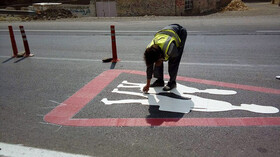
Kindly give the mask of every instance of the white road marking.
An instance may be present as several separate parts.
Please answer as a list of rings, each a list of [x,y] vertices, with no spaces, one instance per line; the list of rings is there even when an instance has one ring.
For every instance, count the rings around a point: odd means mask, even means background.
[[[255,31],[258,33],[280,33],[280,30],[257,30],[259,31]]]
[[[48,100],[51,102],[59,105],[60,104],[62,104],[58,102],[53,100]]]
[[[54,131],[57,132],[63,127],[61,126],[56,130]]]
[[[180,65],[184,65],[191,66],[189,65],[198,66],[219,66],[226,67],[224,66],[231,67],[249,67],[256,68],[263,67],[272,68],[276,68],[280,67],[280,65],[274,65],[256,64],[258,65],[250,64],[233,64],[227,63],[229,64],[223,63],[191,63],[181,62]],[[32,57],[32,59],[42,60],[46,60],[63,61],[74,61],[91,62],[102,62],[102,60],[91,59],[67,58],[59,58],[41,57]],[[126,63],[131,63],[140,64],[144,64],[144,62],[143,60],[139,61],[135,60],[135,61],[122,60],[119,62]],[[0,56],[0,58],[11,58],[11,56]],[[166,64],[168,63],[163,63]]]
[[[73,154],[61,152],[51,150],[35,148],[31,147],[24,146],[20,144],[11,144],[1,143],[0,141],[0,149],[1,147],[0,154],[1,156],[14,157],[91,157],[89,156],[77,154]]]
[[[132,99],[110,100],[106,99],[108,98],[104,98],[100,101],[106,105],[121,104],[136,103],[144,105],[152,105],[159,106],[159,110],[162,111],[174,112],[183,113],[189,113],[190,110],[204,112],[218,112],[236,110],[243,110],[258,113],[271,114],[278,113],[279,109],[273,106],[265,106],[254,104],[249,104],[233,105],[229,102],[213,99],[206,98],[194,95],[190,95],[189,93],[204,93],[218,95],[222,96],[225,95],[234,95],[238,93],[232,90],[210,89],[201,90],[193,87],[190,87],[177,83],[177,87],[167,92],[164,92],[164,94],[169,94],[169,96],[165,96],[159,93],[163,92],[161,87],[150,87],[149,94],[142,94],[143,83],[138,84],[124,81],[119,85],[111,93],[116,93],[130,95],[141,96],[143,99]],[[124,91],[118,90],[118,88],[135,88],[139,92]],[[182,98],[191,98],[189,99],[180,99]]]
[[[108,29],[109,30],[27,30],[25,31],[32,32],[79,32],[84,33],[82,32],[89,33],[110,33],[112,32]],[[140,30],[134,31],[124,31],[120,30],[115,32],[126,33],[155,33],[158,31],[138,31]],[[8,28],[7,30],[5,29],[1,29],[0,31],[3,32],[8,32]],[[16,31],[21,31],[19,30],[13,30]]]
[[[54,32],[71,33],[87,33],[104,34],[111,34],[110,30],[109,29],[107,30],[43,30],[31,29],[27,29],[26,32]],[[125,34],[130,34],[134,33],[139,34],[139,33],[148,34],[154,34],[158,31],[157,30],[153,31],[145,30],[116,30],[116,33]],[[194,34],[198,33],[207,34],[228,34],[226,33],[235,34],[240,34],[240,32],[220,32],[202,31],[188,31],[189,34]],[[271,34],[276,33],[276,34],[280,33],[280,30],[255,30],[257,31],[252,31],[247,33],[273,33]],[[0,32],[8,32],[8,29],[0,29]],[[14,32],[18,32],[21,30],[15,29]],[[243,32],[242,34],[244,34]]]
[[[60,126],[58,127],[62,126],[57,124],[51,123],[43,122],[39,122],[40,124],[49,125]]]
[[[110,33],[112,32],[108,29],[109,30],[24,30],[27,32],[61,32],[78,33]],[[148,31],[142,30],[144,31],[140,30],[133,30],[129,31],[121,30],[116,30],[116,33],[155,33],[158,31],[149,31],[147,30]],[[203,32],[205,31],[187,31],[190,33],[198,33]],[[8,29],[0,29],[0,32],[8,32]],[[14,30],[16,32],[21,30]]]

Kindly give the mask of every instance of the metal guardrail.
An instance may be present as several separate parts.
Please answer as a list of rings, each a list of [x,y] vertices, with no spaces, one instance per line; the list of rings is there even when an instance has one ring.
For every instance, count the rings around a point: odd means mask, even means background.
[[[20,15],[36,15],[36,12],[34,11],[18,10],[12,10],[0,9],[0,14],[5,14]]]

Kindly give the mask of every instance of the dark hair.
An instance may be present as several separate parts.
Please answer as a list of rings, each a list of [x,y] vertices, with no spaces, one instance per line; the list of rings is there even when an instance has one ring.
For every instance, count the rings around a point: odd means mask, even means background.
[[[147,66],[151,65],[152,64],[162,57],[164,56],[162,51],[160,47],[158,45],[154,44],[153,45],[147,48],[144,53],[144,59]]]

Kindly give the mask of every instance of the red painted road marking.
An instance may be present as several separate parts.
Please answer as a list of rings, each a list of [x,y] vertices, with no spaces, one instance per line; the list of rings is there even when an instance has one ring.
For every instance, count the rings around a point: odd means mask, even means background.
[[[83,119],[79,119],[71,118],[74,116],[109,84],[122,73],[126,73],[140,75],[145,75],[146,73],[141,71],[127,70],[109,70],[102,73],[79,90],[73,95],[66,100],[50,112],[44,117],[45,121],[56,124],[60,125],[75,126],[280,126],[280,117],[248,117],[226,118],[103,118]],[[276,89],[267,88],[244,85],[229,83],[206,80],[184,77],[177,77],[178,80],[197,83],[238,89],[275,94],[280,94],[280,90]]]

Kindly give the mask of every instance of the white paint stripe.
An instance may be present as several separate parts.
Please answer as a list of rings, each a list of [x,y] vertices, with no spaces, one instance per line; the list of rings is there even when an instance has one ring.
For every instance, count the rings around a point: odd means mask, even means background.
[[[80,33],[78,32],[85,33],[111,33],[111,31],[109,30],[27,30],[25,31],[32,32],[75,32]],[[146,30],[148,31],[136,30],[127,31],[121,30],[116,30],[116,33],[155,33],[158,31],[150,31]],[[187,31],[190,33],[198,33],[203,31]],[[7,30],[5,29],[0,29],[1,32],[8,32],[8,28]],[[16,31],[20,31],[18,30],[13,30]]]
[[[94,62],[102,62],[101,58],[100,60],[89,59],[85,59],[73,58],[56,58],[42,57],[37,57],[35,58],[34,56],[34,59],[45,60],[50,60],[65,61],[79,61]]]
[[[214,63],[191,63],[181,62],[180,65],[193,66],[219,66],[236,67],[257,67],[255,68],[263,67],[272,68],[276,68],[280,67],[280,65],[270,65],[260,64],[256,65],[252,64],[236,64]],[[74,61],[91,62],[101,62],[102,64],[102,60],[91,59],[87,59],[71,58],[59,58],[41,57],[32,57],[32,59],[42,60],[46,60],[63,61]],[[119,62],[126,63],[131,63],[140,64],[144,64],[144,61],[134,61],[122,60]],[[0,56],[0,58],[11,58],[11,56]],[[163,63],[166,64],[167,64],[167,62]]]
[[[111,31],[109,30],[27,30],[25,31],[32,32],[74,32],[89,33],[111,33]],[[157,31],[122,31],[120,30],[115,32],[124,33],[136,33],[134,32],[139,33],[154,33]],[[8,32],[8,30],[1,29],[0,31],[4,32]],[[13,30],[16,31],[20,31],[18,30]]]
[[[30,29],[25,31],[32,32],[66,32],[89,33],[110,33],[112,32],[108,29],[109,30],[34,30]],[[117,33],[155,33],[158,31],[140,30],[133,30],[129,31],[121,30],[116,30]],[[280,33],[280,30],[257,30],[254,32],[259,33]],[[188,33],[210,33],[212,32],[204,31],[188,31]],[[0,29],[0,32],[8,32],[8,29]],[[21,30],[14,30],[15,32]]]
[[[0,143],[0,149],[1,147],[0,154],[0,155],[10,157],[90,157],[90,156],[75,154],[73,154],[61,152],[49,150],[36,148],[28,147],[22,145],[8,144],[4,143]]]
[[[280,33],[280,30],[257,30],[259,31],[255,31],[258,33]]]
[[[255,30],[257,31],[242,32],[222,32],[204,31],[188,31],[189,35],[193,34],[218,35],[230,34],[235,35],[233,34],[241,35],[264,34],[271,34],[271,35],[280,33],[280,30]],[[35,30],[29,29],[31,30],[26,30],[27,32],[52,33],[90,33],[98,35],[107,35],[111,34],[110,30],[109,29],[107,30]],[[127,30],[129,31],[123,30],[117,30],[115,31],[117,35],[126,34],[128,35],[133,34],[154,34],[158,31],[140,30]],[[0,29],[0,32],[8,32],[8,29]],[[14,30],[14,32],[18,32],[21,30]]]
[[[62,104],[58,102],[53,100],[48,100],[51,102],[59,105],[60,104]]]
[[[38,122],[41,124],[47,125],[60,126],[58,127],[62,126],[57,124],[52,123],[42,122]]]

